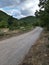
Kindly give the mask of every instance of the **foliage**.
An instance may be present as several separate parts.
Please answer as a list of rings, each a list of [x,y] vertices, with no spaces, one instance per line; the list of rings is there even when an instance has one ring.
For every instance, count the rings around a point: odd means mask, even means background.
[[[0,28],[4,28],[8,27],[8,23],[7,22],[9,15],[8,15],[2,11],[0,11]]]
[[[13,22],[13,17],[11,15],[8,19],[8,25],[11,26],[12,26]]]
[[[30,16],[17,20],[19,19],[14,18],[11,16],[2,11],[0,11],[0,28],[9,28],[9,30],[20,29],[22,28],[24,30],[29,29],[29,26],[31,28],[33,26],[37,20],[35,16]]]
[[[46,27],[49,31],[49,0],[38,0],[41,2],[39,4],[40,10],[35,12],[36,17],[40,19],[41,20],[40,24],[42,25],[40,26]]]

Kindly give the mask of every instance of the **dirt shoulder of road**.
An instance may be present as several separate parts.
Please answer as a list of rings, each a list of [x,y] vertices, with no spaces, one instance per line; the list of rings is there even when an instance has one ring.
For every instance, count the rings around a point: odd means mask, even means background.
[[[13,37],[18,36],[25,33],[32,31],[34,29],[30,29],[30,30],[23,31],[21,30],[17,30],[5,32],[6,33],[1,32],[0,37],[0,41]]]
[[[23,61],[21,65],[49,65],[49,32],[47,31],[48,32],[43,32],[40,38],[35,44],[36,45],[33,45],[28,53]]]

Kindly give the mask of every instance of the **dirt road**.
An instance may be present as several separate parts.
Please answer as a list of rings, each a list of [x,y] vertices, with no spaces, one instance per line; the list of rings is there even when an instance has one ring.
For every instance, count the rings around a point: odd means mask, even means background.
[[[39,37],[43,29],[39,27],[38,27],[33,30],[29,32],[16,37],[14,37],[1,41],[0,42],[0,65],[16,65],[20,64],[24,57],[27,53],[31,47],[36,41]]]

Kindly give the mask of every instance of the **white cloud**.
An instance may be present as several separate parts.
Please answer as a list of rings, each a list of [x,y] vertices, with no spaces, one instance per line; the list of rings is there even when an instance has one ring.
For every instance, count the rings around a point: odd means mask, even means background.
[[[40,0],[1,0],[0,3],[0,8],[1,6],[0,10],[1,9],[10,15],[12,15],[17,18],[26,17],[24,16],[34,15],[36,9],[39,9],[38,5],[39,1]],[[8,7],[10,9],[5,8]]]
[[[4,7],[11,6],[19,4],[19,0],[0,0],[0,8]]]

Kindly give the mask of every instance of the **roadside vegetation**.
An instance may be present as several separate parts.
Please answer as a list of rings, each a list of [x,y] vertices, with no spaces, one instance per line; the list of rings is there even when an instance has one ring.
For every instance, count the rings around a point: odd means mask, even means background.
[[[33,27],[33,23],[36,22],[36,17],[32,16],[30,16],[20,19],[13,18],[13,17],[9,15],[2,11],[0,11],[0,28],[9,28],[9,30],[14,30],[26,28],[23,30],[27,29],[31,29],[29,28]]]
[[[36,23],[37,19],[35,16],[30,16],[20,19],[13,18],[13,17],[0,10],[0,39],[4,38],[7,37],[5,38],[9,37],[23,33],[34,29],[35,25],[34,24]]]
[[[48,30],[49,30],[49,0],[38,0],[41,2],[39,4],[40,10],[35,12],[35,14],[37,18],[38,20],[39,18],[39,26],[43,27]]]

